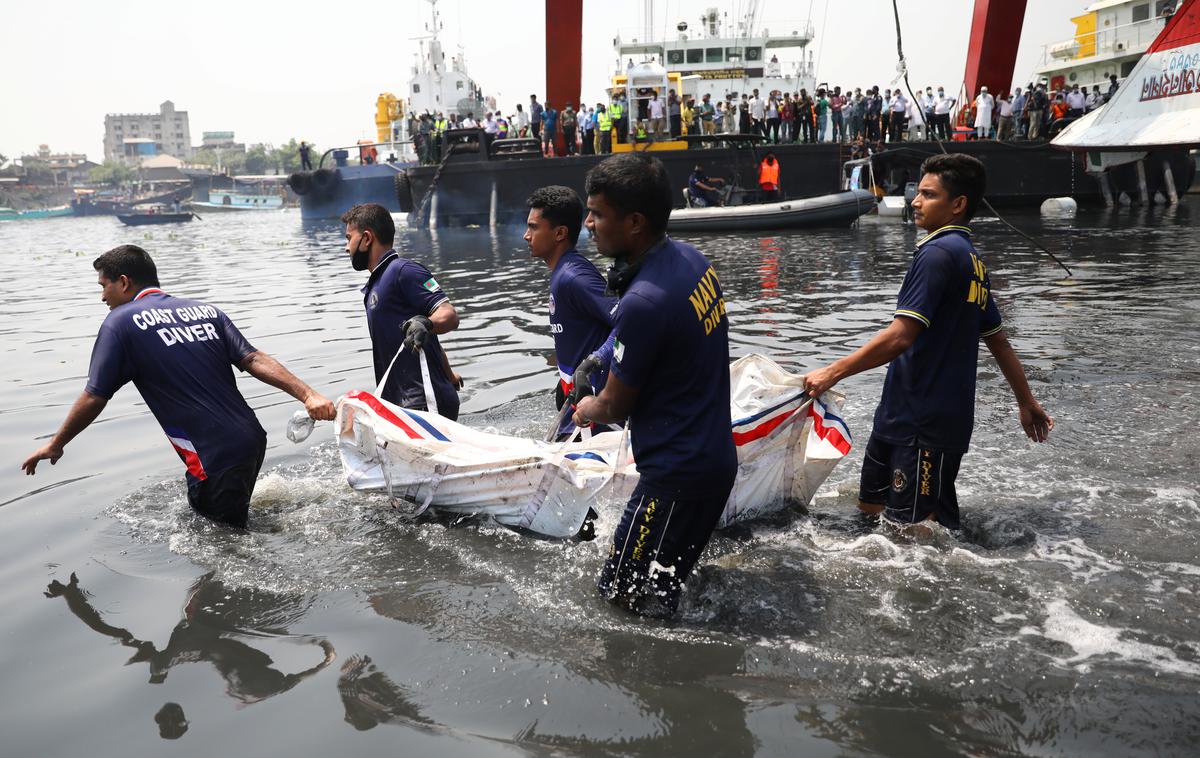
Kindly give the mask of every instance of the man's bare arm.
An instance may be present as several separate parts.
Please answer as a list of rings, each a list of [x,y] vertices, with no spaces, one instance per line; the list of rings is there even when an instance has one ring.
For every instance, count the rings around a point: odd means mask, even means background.
[[[1034,397],[1028,383],[1024,369],[1007,338],[1006,333],[1002,330],[984,338],[985,343],[992,354],[1013,391],[1018,404],[1020,422],[1028,437],[1037,442],[1045,442],[1054,426],[1054,421],[1045,411]]]
[[[573,420],[576,425],[582,427],[594,422],[608,424],[619,422],[627,419],[637,400],[639,390],[625,384],[614,373],[610,373],[603,389],[599,396],[590,396],[582,398],[577,405]]]
[[[816,397],[831,388],[842,379],[885,364],[900,355],[910,347],[924,328],[921,322],[905,316],[897,316],[889,326],[879,332],[869,341],[857,350],[825,367],[812,371],[805,375],[805,387],[811,397]]]
[[[335,408],[331,402],[293,374],[277,360],[265,353],[255,351],[246,356],[239,365],[241,369],[263,382],[284,391],[304,404],[310,417],[317,420],[333,420],[335,416]]]
[[[429,319],[433,326],[432,332],[438,335],[445,334],[456,329],[459,325],[459,317],[455,308],[449,300],[444,301],[430,314]]]
[[[40,448],[22,463],[22,468],[27,475],[33,475],[39,461],[48,459],[54,466],[64,453],[64,447],[96,419],[107,404],[108,400],[84,391],[76,400],[63,423],[50,442]]]

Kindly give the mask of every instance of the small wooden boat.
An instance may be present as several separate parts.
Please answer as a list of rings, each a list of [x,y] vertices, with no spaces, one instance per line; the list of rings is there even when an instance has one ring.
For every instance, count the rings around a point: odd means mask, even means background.
[[[876,208],[876,197],[866,190],[850,190],[842,192],[815,197],[768,203],[734,206],[677,209],[672,211],[667,228],[673,232],[688,231],[722,231],[783,229],[848,226],[861,216]]]
[[[62,217],[74,215],[73,209],[69,206],[61,206],[55,208],[39,209],[19,211],[8,207],[0,207],[0,221],[37,219]]]
[[[134,226],[178,223],[189,222],[193,219],[194,214],[190,212],[164,212],[162,213],[141,213],[117,214],[117,218],[124,224]]]

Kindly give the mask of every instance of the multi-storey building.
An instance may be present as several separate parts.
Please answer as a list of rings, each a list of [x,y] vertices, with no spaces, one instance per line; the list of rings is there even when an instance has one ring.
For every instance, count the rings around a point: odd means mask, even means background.
[[[105,131],[104,150],[105,160],[114,160],[137,166],[142,159],[161,154],[167,154],[182,159],[190,159],[192,154],[188,111],[177,111],[173,102],[168,100],[161,104],[159,112],[148,114],[106,114],[105,119]]]

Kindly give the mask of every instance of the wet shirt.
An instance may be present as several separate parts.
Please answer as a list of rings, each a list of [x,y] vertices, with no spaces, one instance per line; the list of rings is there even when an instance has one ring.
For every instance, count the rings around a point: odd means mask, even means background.
[[[155,287],[141,291],[135,300],[113,309],[102,324],[92,352],[86,389],[89,394],[109,400],[124,384],[132,381],[183,461],[188,475],[200,480],[255,459],[267,435],[237,389],[232,368],[255,350],[222,311],[203,302],[170,296]]]
[[[560,384],[564,392],[569,392],[573,383],[573,374],[578,365],[605,342],[611,332],[617,298],[606,294],[605,280],[591,262],[575,250],[570,250],[560,258],[550,277],[549,321],[553,335]],[[593,385],[597,393],[603,387],[607,377],[607,370],[594,374]],[[560,432],[570,432],[574,427],[568,415],[560,427]]]
[[[629,418],[632,446],[644,490],[649,494],[687,498],[707,497],[732,485],[738,464],[731,429],[728,326],[723,295],[716,273],[704,256],[694,247],[666,238],[647,254],[617,308],[612,373],[624,383],[640,391]]]
[[[402,324],[414,316],[430,316],[436,308],[448,300],[429,270],[417,262],[401,257],[393,250],[380,260],[363,289],[368,328],[372,342],[375,378],[376,384],[380,381],[403,343]],[[404,350],[396,359],[387,383],[380,394],[383,399],[406,408],[428,410],[419,359],[412,351]],[[456,389],[445,371],[441,347],[436,335],[430,334],[424,349],[432,386],[439,411],[451,418],[457,417],[459,402]]]
[[[895,316],[915,319],[925,327],[909,349],[889,364],[881,400],[875,414],[873,434],[889,444],[924,447],[951,452],[966,452],[972,432],[979,339],[1000,331],[1002,325],[986,268],[970,242],[970,229],[959,226],[948,226],[929,234],[919,245],[900,291]]]

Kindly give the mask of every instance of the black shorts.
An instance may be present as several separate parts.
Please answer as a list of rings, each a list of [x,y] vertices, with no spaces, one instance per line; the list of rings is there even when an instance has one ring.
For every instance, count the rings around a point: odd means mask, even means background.
[[[648,494],[639,484],[629,500],[615,534],[610,553],[598,579],[598,589],[607,600],[642,615],[664,617],[675,613],[684,584],[716,526],[728,499],[730,487],[703,499],[675,499]]]
[[[861,474],[859,499],[865,503],[885,506],[885,517],[897,523],[906,524],[915,523],[932,517],[940,524],[950,529],[960,529],[959,510],[954,484],[963,454],[913,446],[898,446],[880,440],[872,435],[867,444]]]
[[[246,528],[248,520],[248,507],[265,455],[266,443],[265,438],[257,448],[248,452],[245,463],[208,475],[206,479],[200,480],[190,475],[186,476],[189,503],[195,511],[212,520],[239,528]]]

